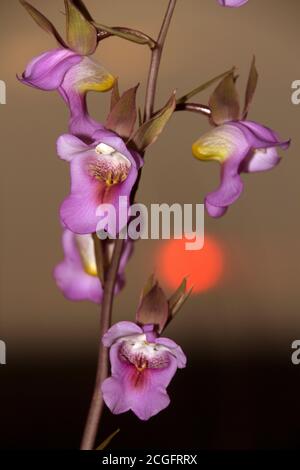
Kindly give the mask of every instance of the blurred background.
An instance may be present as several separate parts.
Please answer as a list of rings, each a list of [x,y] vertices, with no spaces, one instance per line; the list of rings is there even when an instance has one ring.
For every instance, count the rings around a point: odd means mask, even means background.
[[[157,448],[250,449],[299,447],[300,423],[300,368],[291,364],[291,342],[300,338],[299,284],[300,267],[299,232],[300,161],[298,157],[300,108],[291,104],[291,82],[300,78],[298,57],[300,4],[297,0],[252,0],[240,9],[221,9],[215,0],[179,0],[166,45],[159,80],[157,105],[162,105],[175,87],[180,95],[236,64],[240,73],[239,87],[243,94],[252,57],[255,52],[260,77],[259,86],[249,117],[278,131],[283,139],[292,138],[292,150],[284,153],[281,165],[270,173],[245,175],[245,193],[222,220],[205,219],[205,232],[215,249],[199,259],[199,277],[213,269],[217,249],[217,272],[209,285],[204,285],[186,304],[167,334],[180,344],[188,356],[188,367],[177,374],[170,388],[171,406],[148,423],[140,423],[134,415],[113,416],[106,412],[98,442],[120,426],[122,431],[111,446],[118,448]],[[0,338],[7,343],[7,366],[0,366],[0,447],[13,449],[30,448],[78,448],[94,381],[98,343],[99,307],[89,303],[73,303],[65,300],[52,279],[53,268],[62,258],[58,209],[69,188],[68,166],[56,157],[55,140],[67,130],[68,114],[59,96],[22,86],[16,79],[31,58],[56,46],[54,40],[36,26],[17,0],[0,0],[0,79],[7,83],[7,105],[0,105],[1,139],[1,296]],[[205,118],[191,113],[177,113],[161,138],[148,153],[137,201],[144,203],[202,203],[205,194],[218,185],[219,168],[212,164],[206,165],[192,158],[190,145],[210,126]],[[140,241],[127,268],[127,286],[115,301],[114,320],[133,319],[141,290],[150,273],[154,270],[164,286],[170,293],[170,274],[178,268],[176,250],[169,266],[165,267],[166,241]],[[168,0],[86,0],[87,7],[100,23],[132,27],[157,36]],[[148,49],[114,38],[102,42],[96,53],[97,59],[118,77],[123,90],[140,82],[139,99],[142,105],[149,60]],[[32,0],[35,5],[64,32],[63,0]],[[108,112],[109,94],[90,94],[89,99],[92,115],[102,122]],[[197,100],[206,103],[209,94],[203,93]]]

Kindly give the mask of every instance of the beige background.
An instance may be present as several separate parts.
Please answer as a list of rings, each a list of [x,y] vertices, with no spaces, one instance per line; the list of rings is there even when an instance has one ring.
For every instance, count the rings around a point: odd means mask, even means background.
[[[300,107],[290,104],[291,82],[299,78],[299,29],[300,3],[296,0],[249,0],[248,6],[235,10],[219,8],[215,0],[179,0],[166,47],[159,82],[158,104],[162,104],[174,88],[181,94],[234,65],[238,65],[241,77],[240,86],[244,86],[251,57],[255,52],[260,75],[260,83],[250,117],[280,132],[283,138],[292,137],[293,145],[280,166],[272,173],[246,176],[246,192],[222,220],[206,219],[206,231],[220,239],[226,250],[226,271],[220,284],[215,288],[190,300],[169,332],[189,352],[194,348],[200,353],[206,348],[210,353],[247,351],[251,349],[284,347],[288,355],[291,341],[300,336],[299,287],[299,178],[300,164],[298,152],[300,145],[299,129]],[[62,348],[71,356],[73,348],[84,351],[97,341],[98,307],[92,304],[67,302],[57,289],[51,277],[52,268],[61,259],[60,232],[58,208],[68,191],[68,167],[55,156],[55,140],[67,127],[67,111],[56,93],[46,93],[22,86],[15,77],[32,57],[56,46],[54,40],[36,26],[16,0],[0,0],[0,78],[7,83],[7,105],[0,107],[1,133],[1,337],[7,341],[10,349],[42,355],[52,355]],[[159,142],[149,151],[138,198],[140,202],[200,203],[207,192],[217,185],[220,170],[215,166],[202,164],[191,157],[191,143],[209,127],[204,117],[186,113],[178,113]],[[167,2],[163,0],[86,0],[90,10],[100,22],[137,28],[156,36]],[[97,58],[119,77],[123,88],[142,82],[140,93],[142,99],[149,58],[148,49],[113,38],[103,42],[97,52]],[[160,242],[143,241],[138,244],[135,255],[127,270],[128,286],[115,303],[115,319],[129,319],[133,317],[141,286],[153,268],[153,258]],[[33,2],[63,30],[62,0],[45,1],[37,0]],[[90,95],[92,114],[102,121],[108,108],[108,95]],[[204,94],[200,98],[204,103],[208,96]]]

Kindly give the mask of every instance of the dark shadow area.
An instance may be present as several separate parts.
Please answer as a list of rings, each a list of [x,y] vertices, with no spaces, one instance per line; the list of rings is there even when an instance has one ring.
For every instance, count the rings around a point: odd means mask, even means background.
[[[206,450],[221,449],[295,449],[299,446],[300,424],[300,367],[274,357],[237,361],[221,359],[217,361],[202,360],[190,361],[188,368],[177,374],[169,389],[172,400],[169,408],[146,423],[140,421],[131,413],[114,417],[106,410],[99,439],[99,443],[117,428],[121,427],[121,432],[111,444],[111,448],[120,449],[132,448],[139,449],[167,449],[194,448]],[[63,363],[58,357],[56,362],[41,363],[38,359],[23,363],[17,362],[1,367],[1,427],[0,448],[5,449],[77,449],[93,385],[94,365],[92,358],[86,357],[86,362]]]

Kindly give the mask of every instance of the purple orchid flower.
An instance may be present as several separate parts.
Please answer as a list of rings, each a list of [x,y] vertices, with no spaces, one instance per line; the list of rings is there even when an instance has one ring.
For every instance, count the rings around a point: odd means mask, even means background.
[[[234,8],[239,7],[247,3],[249,1],[247,0],[218,0],[218,2],[221,6]]]
[[[228,122],[215,128],[201,137],[193,146],[192,150],[195,157],[204,161],[218,161],[221,165],[221,184],[217,190],[208,194],[205,199],[205,206],[210,216],[217,217],[224,215],[230,205],[234,203],[240,196],[243,190],[243,182],[239,174],[265,171],[269,170],[276,166],[280,161],[277,148],[287,149],[291,141],[280,141],[276,133],[270,129],[254,122],[243,120],[245,121]]]
[[[172,340],[160,337],[155,333],[154,325],[147,325],[142,328],[135,323],[123,321],[111,327],[103,338],[103,344],[110,349],[111,376],[102,383],[102,390],[104,401],[113,414],[119,414],[131,410],[142,420],[147,420],[167,407],[171,401],[166,390],[178,367],[183,369],[186,365],[186,357],[180,347]]]
[[[82,138],[88,137],[103,126],[91,118],[87,113],[86,95],[88,91],[97,91],[102,92],[109,91],[114,85],[115,79],[105,68],[88,57],[82,56],[66,48],[59,48],[47,52],[33,59],[28,65],[20,80],[23,83],[36,88],[47,91],[57,90],[65,101],[70,109],[70,115],[69,132]]]
[[[106,212],[105,204],[114,205],[116,217],[115,236],[127,223],[127,209],[125,216],[120,216],[120,197],[125,198],[129,207],[130,204],[130,194],[138,176],[138,172],[142,164],[142,159],[138,153],[128,149],[122,139],[111,131],[103,129],[96,132],[93,136],[93,143],[89,145],[72,135],[67,134],[60,137],[57,143],[57,150],[59,157],[71,163],[71,194],[62,204],[60,213],[63,225],[73,232],[80,234],[88,234],[96,232],[99,221],[104,217]]]
[[[94,243],[92,235],[77,235],[70,231],[65,229],[63,233],[62,240],[64,255],[64,259],[61,263],[57,265],[54,271],[54,277],[59,288],[67,299],[75,301],[87,300],[98,304],[102,302],[103,290],[98,275],[94,247]],[[125,245],[120,264],[118,276],[115,291],[115,295],[122,289],[125,283],[124,271],[133,249],[132,241],[128,240]],[[111,244],[112,249],[114,244]]]

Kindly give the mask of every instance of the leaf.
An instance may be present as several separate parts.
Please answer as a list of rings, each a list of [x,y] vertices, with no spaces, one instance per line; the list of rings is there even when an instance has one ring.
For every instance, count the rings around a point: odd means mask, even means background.
[[[174,306],[175,306],[182,296],[186,291],[187,282],[187,278],[184,278],[180,286],[170,298],[169,301],[169,306],[171,310],[172,310]]]
[[[134,129],[135,124],[137,116],[136,101],[136,95],[139,84],[137,86],[130,89],[126,91],[115,105],[111,111],[107,119],[105,126],[107,129],[111,130],[121,136],[122,138],[129,139]]]
[[[215,77],[201,85],[194,89],[190,92],[177,100],[177,104],[181,104],[186,102],[191,98],[197,94],[205,90],[218,81],[234,71],[235,67],[233,67],[233,68]]]
[[[79,54],[84,55],[91,55],[96,49],[98,42],[97,35],[97,31],[93,24],[85,18],[83,14],[75,5],[71,0],[65,0],[66,13],[67,29],[67,41],[71,49]]]
[[[175,91],[166,105],[152,118],[148,121],[143,124],[136,132],[131,141],[132,145],[139,151],[142,152],[149,146],[155,142],[164,129],[166,125],[170,119],[176,107]]]
[[[39,26],[45,31],[53,36],[61,46],[67,48],[66,44],[58,32],[53,24],[40,12],[34,7],[26,1],[24,0],[20,0],[21,5],[25,8],[30,15],[37,24]]]
[[[81,0],[72,0],[73,3],[86,19],[91,22],[93,21],[93,19],[83,1]]]
[[[209,106],[211,110],[211,116],[212,120],[215,124],[220,125],[226,122],[235,120],[239,120],[240,116],[240,110],[239,99],[237,91],[235,86],[235,82],[234,73],[230,73],[221,82],[211,96],[209,102]]]
[[[105,450],[112,440],[120,431],[120,429],[118,429],[113,433],[99,445],[96,449],[97,451],[104,450]]]
[[[156,283],[156,282],[154,274],[152,274],[147,281],[144,287],[141,298],[142,299],[149,293]]]
[[[111,111],[120,99],[119,87],[118,80],[116,77],[112,91],[111,98],[111,109],[110,107]]]
[[[248,113],[249,108],[254,96],[257,87],[258,79],[258,73],[256,67],[255,61],[255,57],[254,55],[251,65],[247,84],[246,91],[245,100],[245,104],[243,114],[244,117],[246,117]]]
[[[150,278],[150,279],[146,285],[138,308],[136,318],[137,318],[137,322],[143,325],[152,324],[157,326],[159,334],[163,330],[169,318],[169,311],[168,302],[166,297],[163,291],[160,287],[157,282],[150,288],[152,282],[154,282],[154,278]]]
[[[148,45],[152,49],[156,47],[156,42],[151,38],[143,33],[139,31],[133,30],[129,28],[117,27],[109,27],[105,25],[94,22],[93,23],[95,27],[99,32],[103,31],[115,36],[122,38],[141,45]]]
[[[192,290],[191,288],[188,292],[187,289],[187,280],[188,279],[184,278],[181,284],[174,294],[173,294],[169,300],[169,306],[171,317],[172,319],[176,315],[190,295],[191,295]]]
[[[142,126],[143,122],[143,119],[142,110],[139,106],[138,113],[138,120],[139,126]]]

